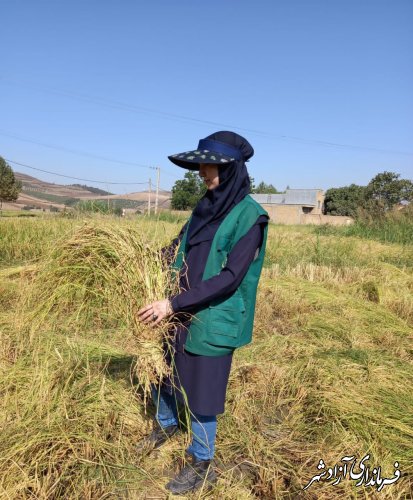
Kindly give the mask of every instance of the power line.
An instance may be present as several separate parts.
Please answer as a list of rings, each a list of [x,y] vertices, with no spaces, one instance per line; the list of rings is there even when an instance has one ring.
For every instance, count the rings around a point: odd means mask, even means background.
[[[102,184],[119,185],[139,185],[148,184],[148,182],[112,182],[96,180],[87,179],[70,176],[42,169],[25,164],[21,163],[5,158],[4,158],[7,162],[27,168],[38,171],[70,179],[96,183]]]
[[[61,90],[53,88],[24,83],[14,80],[8,78],[0,77],[0,81],[15,84],[38,91],[52,93],[66,97],[118,109],[134,112],[155,114],[165,118],[188,122],[211,125],[218,127],[246,132],[266,138],[278,140],[286,140],[306,144],[345,149],[372,151],[379,153],[405,155],[412,157],[413,153],[394,150],[387,150],[379,148],[334,142],[279,134],[272,134],[265,131],[240,127],[219,122],[198,119],[193,117],[167,112],[160,110],[124,103],[103,98],[99,98],[71,91]]]
[[[13,138],[21,141],[26,142],[32,143],[47,148],[59,150],[82,156],[90,157],[101,160],[118,164],[122,164],[132,166],[143,168],[156,169],[156,167],[148,165],[133,162],[129,162],[117,159],[105,157],[88,152],[69,148],[63,146],[59,146],[45,143],[39,141],[2,130],[0,130],[0,135]]]
[[[160,168],[161,172],[166,175],[167,175],[176,179],[181,179],[181,176],[176,175],[164,170],[163,168]]]
[[[158,168],[153,166],[111,158],[106,157],[98,155],[88,152],[50,144],[44,143],[34,139],[22,136],[2,130],[0,130],[0,135],[12,138],[20,141],[27,142],[43,147],[71,153],[79,156],[83,156],[92,158],[107,162],[132,166],[143,168],[148,168],[154,170]],[[177,178],[181,178],[165,170],[161,169],[163,173],[172,177]]]

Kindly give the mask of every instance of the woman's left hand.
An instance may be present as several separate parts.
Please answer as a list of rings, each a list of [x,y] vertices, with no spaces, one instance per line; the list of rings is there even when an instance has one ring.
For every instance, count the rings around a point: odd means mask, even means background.
[[[138,311],[138,317],[139,321],[146,323],[152,322],[153,327],[158,324],[165,318],[173,314],[173,311],[169,299],[163,299],[165,300],[156,301],[152,303],[145,306]]]

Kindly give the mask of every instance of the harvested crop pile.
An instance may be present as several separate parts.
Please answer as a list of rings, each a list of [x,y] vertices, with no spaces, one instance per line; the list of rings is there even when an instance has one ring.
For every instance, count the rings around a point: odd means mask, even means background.
[[[166,320],[154,328],[138,321],[137,312],[143,305],[163,298],[174,290],[170,274],[164,268],[161,253],[153,246],[144,243],[142,232],[130,228],[110,227],[96,224],[86,224],[75,232],[70,239],[59,244],[44,263],[34,280],[32,289],[28,296],[26,307],[30,312],[28,319],[32,335],[41,329],[83,331],[88,331],[93,338],[93,331],[110,330],[118,345],[137,357],[136,372],[140,384],[148,394],[151,382],[156,382],[170,370],[163,360],[162,340],[167,334],[170,325]]]

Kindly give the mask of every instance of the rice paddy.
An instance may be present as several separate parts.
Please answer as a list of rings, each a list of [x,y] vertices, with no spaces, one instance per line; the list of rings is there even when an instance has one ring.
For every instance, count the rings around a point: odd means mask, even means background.
[[[258,293],[253,343],[236,351],[228,389],[225,414],[219,416],[215,463],[220,478],[214,491],[200,491],[188,498],[261,499],[412,499],[413,429],[413,249],[410,245],[375,240],[304,226],[269,226],[266,258]],[[145,398],[149,383],[166,371],[158,346],[166,326],[155,331],[136,322],[135,310],[145,303],[165,296],[175,285],[163,268],[158,251],[178,233],[183,221],[144,219],[128,220],[103,216],[84,219],[44,218],[0,219],[0,499],[38,499],[169,498],[163,486],[182,460],[188,434],[180,434],[151,456],[138,456],[133,445],[150,430],[154,410]],[[373,486],[359,485],[347,477],[334,486],[331,481],[314,482],[307,490],[302,489],[318,472],[320,458],[331,468],[347,455],[361,460],[368,453],[370,468],[381,466],[382,477],[393,478],[396,460],[403,477],[379,491]]]

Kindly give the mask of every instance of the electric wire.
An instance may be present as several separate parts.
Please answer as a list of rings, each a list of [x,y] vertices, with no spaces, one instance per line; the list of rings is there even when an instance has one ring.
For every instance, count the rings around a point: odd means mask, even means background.
[[[355,145],[323,140],[312,139],[282,134],[273,134],[265,131],[247,128],[214,121],[200,119],[192,117],[141,106],[134,105],[104,98],[100,98],[67,90],[61,90],[54,88],[24,83],[4,77],[0,75],[0,81],[6,83],[10,83],[38,91],[60,95],[74,99],[114,108],[133,112],[154,114],[165,118],[194,123],[211,125],[250,133],[265,138],[279,140],[284,140],[319,146],[346,149],[365,151],[373,151],[378,153],[403,155],[412,156],[413,152],[398,151],[366,146]]]
[[[154,166],[131,162],[121,160],[98,155],[88,152],[80,150],[68,148],[64,146],[59,146],[46,143],[33,139],[22,136],[2,130],[0,130],[0,135],[1,135],[22,141],[32,143],[44,147],[58,150],[82,156],[93,158],[100,160],[118,164],[122,164],[142,168],[157,169]]]
[[[138,185],[149,184],[148,180],[147,182],[111,182],[107,181],[95,180],[88,179],[75,177],[46,170],[31,166],[27,164],[21,163],[10,159],[4,158],[6,162],[34,170],[66,178],[71,179],[102,184],[113,185]]]
[[[62,151],[77,155],[96,159],[112,163],[125,165],[151,169],[155,171],[158,167],[138,163],[134,162],[130,162],[114,158],[111,158],[98,155],[85,151],[68,148],[64,146],[60,146],[48,144],[37,140],[12,133],[4,130],[0,130],[0,135],[12,138],[19,141],[31,143],[39,146],[44,147],[51,149]],[[167,171],[163,168],[161,168],[161,172],[164,174],[174,178],[180,178],[180,177]]]

